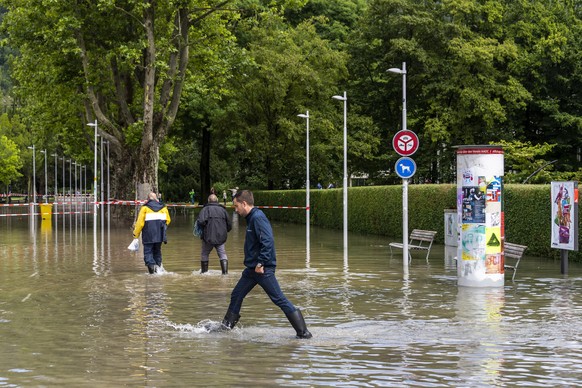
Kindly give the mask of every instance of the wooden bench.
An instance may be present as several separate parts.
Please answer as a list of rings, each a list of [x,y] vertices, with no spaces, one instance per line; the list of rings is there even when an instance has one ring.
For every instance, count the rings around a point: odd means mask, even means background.
[[[408,254],[410,263],[411,257],[410,250],[427,250],[426,259],[428,263],[429,256],[432,245],[437,233],[436,231],[414,229],[411,233],[409,238],[408,247],[409,251]],[[392,256],[392,247],[396,248],[403,249],[403,243],[394,242],[389,244],[391,253]]]
[[[504,242],[504,257],[505,261],[504,268],[506,270],[513,270],[512,280],[513,282],[515,277],[518,266],[522,256],[527,248],[527,246]],[[515,259],[514,265],[507,265],[507,258]]]

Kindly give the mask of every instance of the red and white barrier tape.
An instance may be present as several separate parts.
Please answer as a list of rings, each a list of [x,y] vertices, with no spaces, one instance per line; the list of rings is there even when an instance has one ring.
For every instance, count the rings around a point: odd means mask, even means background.
[[[97,202],[91,202],[87,201],[81,202],[64,202],[42,203],[33,203],[11,204],[0,204],[0,207],[19,207],[48,205],[51,206],[55,205],[60,206],[64,206],[83,205],[87,206],[98,205],[120,205],[124,206],[139,205],[143,205],[146,201],[116,200],[111,201]],[[254,207],[265,209],[289,209],[308,210],[309,208],[302,206],[289,206],[267,205],[258,205]],[[198,208],[202,208],[204,205],[182,204],[166,204],[166,206],[171,207]],[[51,212],[54,214],[78,214],[81,212]],[[17,214],[14,216],[26,215],[28,214]],[[92,213],[92,211],[88,211],[84,213]],[[10,215],[0,215],[1,216],[12,216]],[[228,208],[232,208],[234,206],[228,206]],[[41,213],[33,213],[37,215]]]

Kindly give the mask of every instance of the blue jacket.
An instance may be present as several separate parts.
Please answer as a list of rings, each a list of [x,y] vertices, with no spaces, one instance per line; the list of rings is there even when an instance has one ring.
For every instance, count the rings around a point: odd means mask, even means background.
[[[167,225],[171,223],[171,219],[166,206],[160,202],[152,200],[148,200],[141,208],[135,226],[133,233],[134,238],[138,238],[141,232],[142,237],[142,241],[144,244],[153,243],[159,243],[167,241],[166,233]]]
[[[264,213],[259,208],[253,208],[246,217],[247,227],[244,248],[245,259],[243,264],[248,268],[255,268],[258,263],[262,263],[266,267],[276,267],[276,256],[273,233],[271,225]]]

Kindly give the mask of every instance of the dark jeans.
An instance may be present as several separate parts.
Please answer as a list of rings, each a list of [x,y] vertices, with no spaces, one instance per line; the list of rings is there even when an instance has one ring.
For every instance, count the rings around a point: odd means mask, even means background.
[[[162,257],[161,248],[162,242],[158,243],[144,243],[143,245],[144,255],[144,259],[145,265],[156,265],[161,266],[162,262]]]
[[[281,290],[275,275],[275,268],[265,267],[264,274],[257,274],[254,269],[244,268],[242,275],[231,294],[231,301],[228,309],[232,312],[238,315],[240,311],[243,301],[247,294],[258,284],[262,287],[274,304],[280,307],[285,314],[290,314],[296,310],[295,306],[287,299]]]

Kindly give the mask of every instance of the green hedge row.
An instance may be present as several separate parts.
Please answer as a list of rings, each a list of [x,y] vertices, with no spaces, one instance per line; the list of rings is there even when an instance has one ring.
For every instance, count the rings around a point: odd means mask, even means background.
[[[560,251],[550,248],[551,230],[551,210],[550,185],[532,185],[508,184],[504,187],[505,240],[528,246],[527,255],[551,257],[558,258]],[[348,189],[348,229],[353,232],[382,235],[395,239],[402,238],[402,185],[392,186],[355,187]],[[456,209],[457,186],[452,184],[432,185],[408,185],[408,214],[409,230],[416,229],[437,230],[437,243],[444,243],[444,209]],[[311,225],[340,230],[343,226],[343,189],[310,190],[311,218]],[[305,190],[287,190],[283,191],[255,191],[255,204],[262,206],[305,206],[306,196]],[[305,223],[305,210],[264,209],[272,220],[299,223]],[[569,257],[579,261],[582,257],[578,252],[569,252]]]

